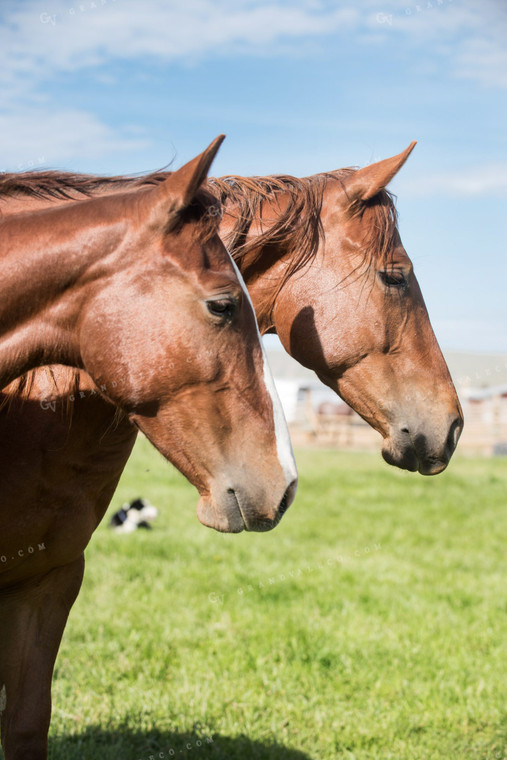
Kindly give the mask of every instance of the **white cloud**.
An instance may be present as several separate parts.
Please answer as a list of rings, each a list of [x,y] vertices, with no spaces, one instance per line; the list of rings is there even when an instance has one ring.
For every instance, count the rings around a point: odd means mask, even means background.
[[[66,0],[54,0],[50,7],[40,0],[12,5],[8,16],[10,47],[3,46],[1,75],[10,79],[31,75],[41,79],[60,71],[69,71],[103,64],[115,59],[155,58],[167,61],[184,58],[201,57],[210,51],[223,52],[229,49],[245,51],[269,47],[280,41],[349,30],[358,24],[359,13],[352,8],[323,10],[305,2],[287,6],[282,0],[276,2],[224,0],[150,0],[143,2],[137,0],[83,0],[71,7]]]
[[[119,61],[194,61],[223,54],[289,54],[304,51],[307,44],[333,34],[337,41],[344,36],[360,45],[388,46],[394,43],[424,48],[430,39],[435,53],[431,66],[448,66],[455,75],[491,86],[507,87],[507,54],[502,47],[507,36],[507,15],[494,0],[485,0],[480,5],[474,0],[394,0],[364,0],[360,3],[339,4],[330,0],[170,0],[61,0],[3,0],[0,9],[0,82],[3,88],[0,109],[0,137],[3,147],[2,153],[9,166],[23,165],[43,153],[53,165],[82,157],[93,157],[141,144],[132,134],[118,135],[95,115],[60,109],[46,94],[46,83],[55,83],[59,76],[93,67],[97,81],[115,81],[107,66]],[[421,64],[421,56],[414,55],[414,67]]]
[[[32,108],[20,110],[12,114],[0,115],[0,143],[2,147],[2,171],[15,171],[46,166],[58,166],[77,157],[83,159],[99,157],[118,151],[136,150],[147,146],[147,141],[127,127],[121,132],[109,128],[92,115],[83,111],[75,110]]]
[[[456,77],[479,82],[484,86],[507,88],[507,54],[504,49],[507,38],[507,5],[501,0],[483,0],[480,4],[475,0],[462,0],[458,3],[451,0],[387,0],[380,9],[377,0],[365,0],[372,9],[368,16],[368,27],[376,37],[381,29],[385,36],[391,35],[394,41],[400,39],[394,35],[401,33],[404,40],[427,49],[429,41],[439,65],[448,66],[450,72]]]
[[[471,2],[464,0],[457,4],[450,0],[420,0],[416,3],[409,0],[389,0],[383,5],[388,6],[383,10],[379,10],[379,4],[374,0],[370,1],[374,9],[369,13],[368,24],[372,29],[377,29],[382,26],[385,31],[391,30],[401,32],[413,39],[419,38],[424,41],[445,36],[455,36],[465,31],[476,29],[480,26],[484,13]]]
[[[466,40],[456,60],[455,72],[461,78],[477,81],[487,87],[507,88],[507,51],[505,47],[505,40],[507,40],[507,31],[502,42],[496,40],[484,39]]]
[[[362,40],[384,45],[392,41],[427,44],[431,40],[441,61],[449,64],[455,75],[506,87],[504,43],[507,35],[507,13],[501,3],[491,0],[479,4],[474,0],[418,0],[365,0],[340,7],[324,0],[222,0],[131,0],[80,0],[74,4],[66,0],[28,0],[22,3],[11,1],[3,4],[3,32],[6,42],[0,45],[0,80],[17,90],[18,96],[33,82],[43,81],[59,73],[107,64],[112,60],[157,60],[199,59],[209,54],[267,52],[294,50],[304,41],[332,34],[338,36],[355,34]]]
[[[433,196],[438,194],[457,197],[492,196],[502,196],[507,195],[507,163],[500,163],[469,168],[464,170],[430,174],[425,175],[421,174],[415,180],[406,180],[401,177],[397,180],[398,192],[415,197]]]
[[[344,34],[358,24],[358,12],[350,8],[323,8],[319,0],[300,0],[295,5],[282,0],[171,0],[88,0],[28,0],[22,3],[12,0],[4,3],[0,9],[0,82],[2,89],[2,101],[0,105],[0,137],[6,169],[32,165],[42,155],[47,163],[53,165],[84,158],[106,155],[112,151],[141,147],[145,143],[131,139],[133,134],[119,135],[92,114],[56,108],[44,94],[46,83],[55,81],[59,75],[92,67],[97,80],[115,82],[106,66],[118,61],[195,61],[209,54],[279,51],[288,44],[339,31]]]

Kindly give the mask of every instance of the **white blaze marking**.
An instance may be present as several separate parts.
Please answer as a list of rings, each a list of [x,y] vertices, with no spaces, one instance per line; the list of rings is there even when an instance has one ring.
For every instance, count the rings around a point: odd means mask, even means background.
[[[264,382],[269,395],[272,401],[276,443],[278,458],[286,479],[287,487],[297,478],[297,470],[289,433],[282,405],[280,401],[269,365],[259,329],[253,304],[243,278],[231,254],[229,254],[239,281],[250,304],[253,312],[258,338],[261,347],[263,358]],[[294,498],[294,492],[291,497]]]

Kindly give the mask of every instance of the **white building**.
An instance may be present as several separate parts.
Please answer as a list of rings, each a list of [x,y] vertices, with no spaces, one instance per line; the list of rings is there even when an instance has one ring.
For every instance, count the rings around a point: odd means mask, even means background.
[[[268,359],[295,444],[313,444],[363,449],[377,449],[379,445],[379,435],[354,413],[348,415],[344,414],[344,405],[336,394],[320,382],[314,372],[302,366],[289,356],[281,347],[270,341],[267,346]],[[465,426],[459,445],[460,451],[478,454],[507,454],[507,354],[483,354],[460,352],[443,352],[463,407]]]

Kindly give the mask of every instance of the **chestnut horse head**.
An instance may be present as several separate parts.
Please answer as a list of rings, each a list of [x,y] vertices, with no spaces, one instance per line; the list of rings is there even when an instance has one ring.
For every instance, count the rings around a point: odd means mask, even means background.
[[[0,364],[16,376],[39,363],[62,363],[85,368],[104,395],[121,408],[148,438],[200,491],[198,514],[201,522],[222,531],[267,530],[273,527],[294,498],[297,477],[286,425],[263,352],[253,308],[235,265],[218,237],[219,204],[202,186],[222,138],[217,139],[206,151],[155,187],[78,202],[73,204],[7,218],[0,224],[4,242],[0,345]]]
[[[251,295],[262,332],[276,332],[287,351],[302,364],[310,368],[383,436],[383,457],[391,464],[427,475],[440,473],[447,465],[456,446],[463,424],[462,412],[451,378],[434,334],[412,264],[400,240],[393,197],[384,189],[414,149],[414,142],[403,153],[358,170],[344,169],[299,180],[292,177],[253,178],[229,177],[212,181],[212,189],[227,207],[221,233],[240,266]]]

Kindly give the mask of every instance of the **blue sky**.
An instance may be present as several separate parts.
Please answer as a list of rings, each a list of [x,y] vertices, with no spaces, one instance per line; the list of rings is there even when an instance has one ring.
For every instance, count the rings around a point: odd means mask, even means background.
[[[325,0],[68,0],[3,0],[0,6],[0,170],[50,167],[104,173],[126,173],[153,170],[173,161],[176,167],[199,152],[221,131],[228,135],[213,168],[214,173],[264,174],[282,172],[300,176],[351,165],[361,166],[399,152],[416,138],[416,150],[390,188],[397,194],[402,240],[415,265],[437,336],[445,349],[507,352],[507,259],[505,225],[507,208],[507,4],[502,0],[367,0],[336,2]]]

